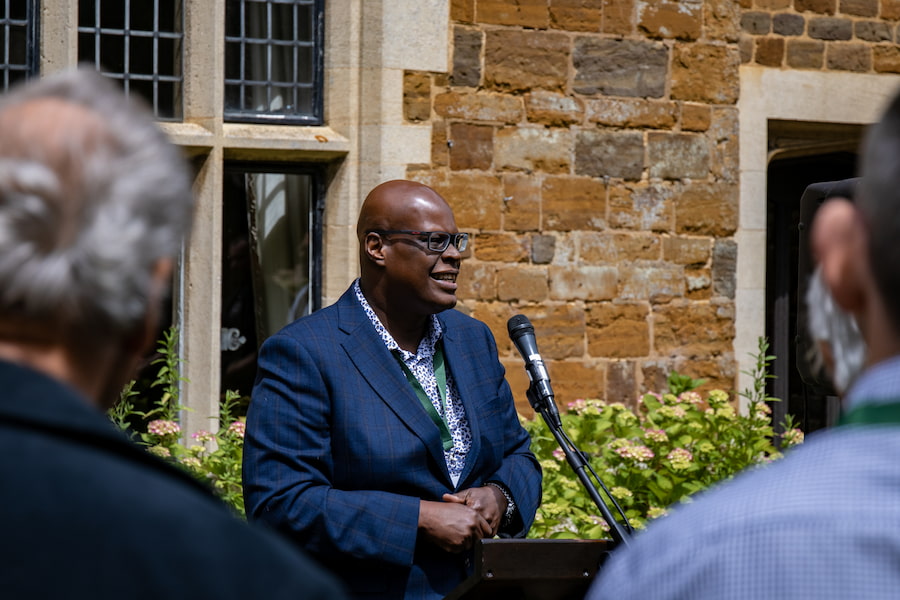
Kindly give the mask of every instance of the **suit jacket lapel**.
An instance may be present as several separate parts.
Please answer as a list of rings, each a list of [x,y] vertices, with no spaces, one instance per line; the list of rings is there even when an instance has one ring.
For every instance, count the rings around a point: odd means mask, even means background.
[[[479,421],[479,416],[476,409],[482,399],[475,397],[476,393],[472,388],[473,380],[464,374],[475,372],[472,353],[466,351],[465,345],[459,337],[459,332],[451,330],[441,318],[441,325],[443,329],[443,345],[446,362],[448,369],[453,376],[460,401],[463,405],[471,433],[472,440],[463,471],[460,476],[459,483],[463,483],[475,467],[481,452],[481,439]]]
[[[381,340],[357,301],[351,288],[339,301],[340,328],[346,335],[340,344],[373,391],[422,442],[438,465],[449,483],[450,479],[443,453],[439,430],[423,408],[421,403],[406,378],[396,359]]]

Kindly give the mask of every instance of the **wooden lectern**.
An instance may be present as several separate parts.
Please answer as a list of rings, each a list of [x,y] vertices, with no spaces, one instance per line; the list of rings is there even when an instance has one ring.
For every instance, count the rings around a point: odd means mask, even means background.
[[[447,596],[444,600],[474,600],[479,599],[502,600],[582,600],[591,582],[614,545],[611,540],[523,539],[484,539],[475,547],[474,573]]]

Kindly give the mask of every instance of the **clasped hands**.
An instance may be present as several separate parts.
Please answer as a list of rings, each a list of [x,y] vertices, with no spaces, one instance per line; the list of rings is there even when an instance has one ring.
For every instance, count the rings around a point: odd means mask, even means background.
[[[421,500],[418,525],[421,533],[428,539],[444,550],[450,552],[460,552],[470,549],[480,539],[493,537],[497,534],[507,507],[507,500],[500,490],[493,486],[485,486],[463,490],[455,494],[444,494],[441,502]]]

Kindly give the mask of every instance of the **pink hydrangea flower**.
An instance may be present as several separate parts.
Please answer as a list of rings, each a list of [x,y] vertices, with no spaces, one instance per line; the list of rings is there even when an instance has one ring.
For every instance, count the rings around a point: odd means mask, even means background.
[[[180,432],[180,427],[178,423],[174,421],[158,419],[150,422],[148,425],[148,432],[159,436],[163,436],[177,434]]]
[[[228,432],[237,436],[243,439],[245,435],[245,430],[246,426],[243,421],[235,421],[228,427]]]

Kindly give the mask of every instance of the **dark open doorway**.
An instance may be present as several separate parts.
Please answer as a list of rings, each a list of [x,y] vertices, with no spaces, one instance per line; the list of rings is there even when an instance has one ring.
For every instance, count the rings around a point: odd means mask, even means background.
[[[822,390],[804,383],[797,368],[797,331],[798,281],[800,201],[806,186],[815,183],[850,178],[856,174],[856,151],[862,131],[861,127],[770,122],[769,135],[770,159],[767,178],[766,334],[770,343],[770,353],[775,356],[768,393],[782,400],[772,405],[777,432],[787,413],[793,415],[795,422],[807,433],[827,426],[833,421],[834,403]]]

